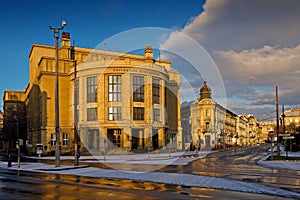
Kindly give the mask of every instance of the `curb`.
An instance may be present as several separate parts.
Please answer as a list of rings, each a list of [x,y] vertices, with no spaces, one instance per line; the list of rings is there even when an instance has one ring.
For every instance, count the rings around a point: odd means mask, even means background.
[[[73,166],[75,167],[71,166],[58,168],[44,169],[36,169],[34,170],[45,171],[60,171],[69,170],[78,169],[87,168],[90,166],[86,165],[82,165],[84,166]]]

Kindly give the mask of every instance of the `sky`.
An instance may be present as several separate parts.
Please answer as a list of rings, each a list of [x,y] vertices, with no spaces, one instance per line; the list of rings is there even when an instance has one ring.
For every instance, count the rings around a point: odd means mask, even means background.
[[[275,89],[278,85],[279,97],[279,105],[285,105],[286,109],[299,106],[300,92],[300,25],[300,1],[294,0],[189,0],[140,1],[120,0],[52,1],[45,0],[41,1],[2,0],[0,4],[0,24],[1,28],[0,37],[2,48],[0,48],[1,67],[0,94],[7,90],[22,90],[28,85],[29,69],[29,61],[28,56],[32,44],[54,45],[53,33],[48,26],[60,26],[62,19],[68,21],[64,31],[70,32],[76,46],[94,48],[106,38],[110,38],[123,32],[142,27],[159,27],[174,31],[159,44],[161,49],[177,49],[188,43],[181,35],[183,34],[198,44],[197,51],[192,48],[188,51],[190,55],[172,57],[166,53],[160,56],[170,59],[174,68],[182,74],[182,94],[181,101],[190,101],[199,96],[199,90],[205,79],[211,88],[213,94],[221,103],[226,101],[226,107],[237,114],[253,114],[260,119],[270,119],[275,117]],[[202,76],[194,76],[196,65],[202,66]],[[198,61],[203,53],[207,52],[206,59],[211,58],[210,63]],[[218,95],[224,86],[225,97],[218,99]],[[1,100],[0,107],[4,106]],[[187,82],[189,87],[185,88]],[[194,61],[197,56],[199,59]]]

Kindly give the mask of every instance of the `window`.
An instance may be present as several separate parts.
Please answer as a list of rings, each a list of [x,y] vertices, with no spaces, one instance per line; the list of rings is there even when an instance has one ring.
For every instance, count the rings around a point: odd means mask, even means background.
[[[97,102],[97,85],[98,79],[97,81],[97,76],[92,76],[94,77],[88,77],[87,80],[87,103],[90,103]]]
[[[63,133],[63,137],[62,144],[64,146],[68,146],[69,142],[68,144],[69,140],[68,142],[69,136],[68,138],[69,134],[67,133]]]
[[[209,128],[209,122],[206,122],[206,132]]]
[[[144,102],[144,77],[142,76],[134,76],[133,79],[133,101],[136,102]]]
[[[207,117],[211,115],[210,114],[209,109],[206,109],[206,115]]]
[[[51,133],[51,137],[50,144],[51,146],[55,146],[56,144],[56,133]]]
[[[144,108],[142,107],[134,107],[133,110],[133,115],[134,113],[133,119],[136,120],[144,120]]]
[[[152,83],[152,87],[153,101],[153,105],[154,103],[159,104],[160,102],[160,80],[157,78],[153,77]]]
[[[109,107],[108,114],[108,119],[111,120],[121,120],[121,107]]]
[[[97,114],[97,108],[87,108],[87,121],[97,121],[97,117],[98,119]]]
[[[112,102],[117,102],[121,101],[121,76],[119,75],[110,75],[112,76],[108,76],[108,91],[109,101]]]
[[[153,121],[160,122],[160,109],[154,109],[153,112]]]

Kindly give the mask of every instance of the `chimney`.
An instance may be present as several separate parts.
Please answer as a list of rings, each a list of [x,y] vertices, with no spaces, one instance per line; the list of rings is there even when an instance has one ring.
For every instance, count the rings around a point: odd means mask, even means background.
[[[70,47],[70,33],[68,32],[62,32],[61,47],[68,48]]]
[[[146,47],[145,45],[144,53],[144,57],[147,59],[153,59],[153,50],[151,45],[147,45]]]

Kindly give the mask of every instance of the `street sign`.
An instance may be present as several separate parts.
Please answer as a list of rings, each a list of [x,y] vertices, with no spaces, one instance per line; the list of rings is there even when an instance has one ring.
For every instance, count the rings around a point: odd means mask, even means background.
[[[286,139],[284,140],[289,139],[294,139],[296,137],[292,136],[286,136],[288,137],[283,137],[283,139]]]
[[[279,136],[286,137],[290,136],[290,134],[279,134]]]
[[[269,137],[274,137],[275,136],[275,132],[274,131],[270,131],[268,134]]]

